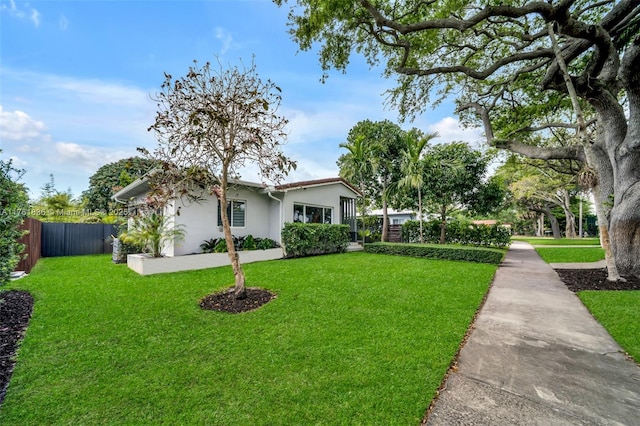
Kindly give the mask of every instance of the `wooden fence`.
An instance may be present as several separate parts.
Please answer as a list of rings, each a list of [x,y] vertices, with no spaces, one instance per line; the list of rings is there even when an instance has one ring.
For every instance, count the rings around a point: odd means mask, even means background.
[[[391,242],[402,242],[402,225],[389,225],[388,241]]]
[[[41,256],[41,249],[42,223],[34,218],[26,218],[20,228],[21,229],[29,232],[18,241],[26,246],[24,253],[27,256],[20,261],[16,269],[18,271],[24,271],[29,274]]]

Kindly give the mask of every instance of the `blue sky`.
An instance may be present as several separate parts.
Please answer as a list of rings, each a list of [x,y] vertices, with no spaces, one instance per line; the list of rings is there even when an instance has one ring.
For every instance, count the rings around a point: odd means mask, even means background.
[[[57,190],[71,189],[75,197],[88,188],[89,178],[102,165],[136,154],[136,147],[154,148],[156,141],[147,129],[154,119],[155,105],[149,97],[159,90],[165,71],[175,76],[184,75],[194,59],[200,62],[215,61],[216,55],[223,64],[249,63],[254,55],[259,76],[264,80],[271,79],[283,89],[281,112],[289,121],[288,140],[283,149],[285,154],[298,162],[298,169],[288,177],[287,182],[337,176],[336,160],[343,151],[339,146],[355,123],[365,119],[398,121],[397,113],[385,107],[383,94],[394,82],[384,80],[379,69],[370,69],[361,58],[354,57],[346,74],[333,72],[325,84],[320,83],[321,71],[315,51],[300,52],[287,33],[287,8],[278,8],[269,0],[189,1],[168,0],[104,1],[36,1],[0,0],[0,146],[2,159],[12,158],[15,166],[27,170],[22,180],[28,186],[32,198],[39,196],[41,187],[54,175]],[[412,123],[400,124],[405,128],[414,127],[441,133],[440,142],[459,140],[478,142],[479,130],[461,130],[453,114],[453,105],[447,101],[435,110],[429,109]],[[241,178],[258,182],[258,176],[249,168]]]

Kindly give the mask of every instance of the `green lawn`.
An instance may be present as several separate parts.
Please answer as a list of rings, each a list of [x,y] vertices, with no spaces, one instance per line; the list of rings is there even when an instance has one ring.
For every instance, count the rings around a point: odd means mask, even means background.
[[[638,362],[640,362],[640,308],[640,291],[584,291],[577,293],[581,300],[598,321],[602,324],[616,341]]]
[[[122,265],[113,265],[107,255],[42,259],[29,277],[13,282],[9,288],[29,289],[35,297],[35,309],[4,404],[0,410],[0,425],[45,424],[49,425],[174,424],[261,425],[339,424],[416,425],[422,419],[497,268],[493,265],[419,259],[362,253],[355,253],[246,264],[247,285],[265,287],[277,293],[277,298],[257,311],[236,315],[200,310],[198,299],[233,282],[230,267],[142,277]]]
[[[535,249],[545,262],[550,263],[561,263],[584,262],[595,262],[605,258],[605,252],[603,248],[589,247],[544,247]]]
[[[599,238],[590,238],[574,239],[564,238],[558,239],[537,237],[533,237],[513,236],[511,240],[520,241],[524,241],[529,243],[533,245],[550,245],[554,246],[571,245],[600,245],[600,241]]]

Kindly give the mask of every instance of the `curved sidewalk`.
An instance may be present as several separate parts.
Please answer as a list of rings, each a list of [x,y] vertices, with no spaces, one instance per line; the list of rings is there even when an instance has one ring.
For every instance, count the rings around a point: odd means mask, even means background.
[[[625,357],[620,347],[590,314],[575,294],[568,290],[551,267],[540,258],[530,244],[514,241],[497,272],[486,302],[480,311],[468,341],[461,350],[456,371],[451,372],[444,387],[427,420],[428,425],[640,425],[640,366]]]

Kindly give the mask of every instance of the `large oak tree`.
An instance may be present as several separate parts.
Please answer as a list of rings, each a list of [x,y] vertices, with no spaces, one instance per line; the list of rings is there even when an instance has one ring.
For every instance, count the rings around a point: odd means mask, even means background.
[[[386,76],[397,76],[398,82],[389,99],[403,114],[410,116],[424,110],[436,92],[438,98],[455,94],[467,119],[483,123],[488,143],[537,159],[567,159],[581,161],[594,191],[603,245],[611,244],[613,257],[608,256],[610,279],[615,279],[617,274],[640,277],[640,111],[640,4],[636,1],[591,0],[505,1],[402,0],[344,0],[298,0],[290,12],[291,35],[304,51],[320,44],[320,62],[324,71],[334,68],[345,70],[353,51],[363,54],[373,66],[384,61]],[[562,128],[576,130],[574,142],[565,146],[543,147],[531,143],[530,133],[538,131],[547,132]],[[505,129],[495,126],[505,116],[518,118],[518,128]],[[515,105],[527,107],[517,117]],[[287,0],[275,0],[280,5]]]

